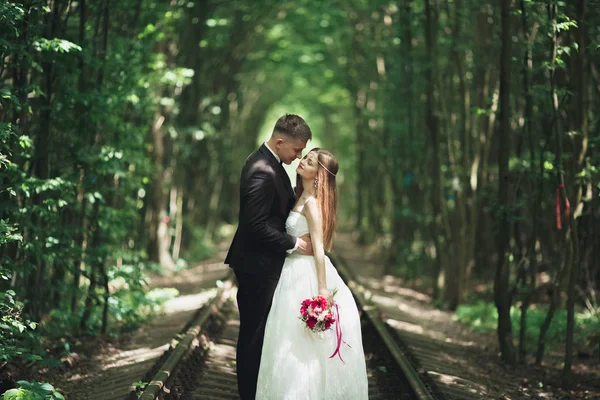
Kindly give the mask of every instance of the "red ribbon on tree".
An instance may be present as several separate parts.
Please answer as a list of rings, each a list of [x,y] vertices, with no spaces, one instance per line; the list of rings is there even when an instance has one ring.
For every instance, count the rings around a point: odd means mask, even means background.
[[[562,230],[561,217],[560,192],[560,189],[565,187],[564,182],[557,187],[556,192],[555,207],[556,205],[556,226],[558,230]],[[569,198],[565,196],[565,212],[567,220],[567,222],[570,218],[570,203],[568,199]]]

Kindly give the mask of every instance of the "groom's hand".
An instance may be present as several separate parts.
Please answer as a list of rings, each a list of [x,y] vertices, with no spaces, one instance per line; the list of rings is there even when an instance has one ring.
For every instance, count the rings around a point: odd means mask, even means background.
[[[309,234],[306,234],[300,237],[299,238],[299,244],[297,250],[300,254],[312,256],[313,254],[312,242]]]

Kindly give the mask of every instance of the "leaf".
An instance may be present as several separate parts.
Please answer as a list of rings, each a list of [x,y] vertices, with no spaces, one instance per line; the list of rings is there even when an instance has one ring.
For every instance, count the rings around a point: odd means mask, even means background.
[[[15,396],[21,389],[11,389],[7,391],[4,394],[5,398],[7,395],[9,399],[11,396]]]
[[[54,390],[54,388],[51,384],[47,383],[44,383],[39,386],[39,388],[42,390],[47,391],[49,392]]]
[[[33,388],[33,384],[31,382],[24,380],[19,380],[21,381],[17,381],[17,384],[23,388],[29,389]]]
[[[18,389],[11,389],[5,392],[3,396],[3,400],[27,400],[29,391],[20,388]]]
[[[10,99],[12,95],[10,89],[6,87],[4,87],[0,89],[0,97],[6,99]]]
[[[82,51],[81,47],[73,43],[66,40],[60,39],[53,39],[49,40],[44,38],[41,38],[33,43],[33,47],[38,51],[44,51],[60,53],[68,53],[74,51]]]

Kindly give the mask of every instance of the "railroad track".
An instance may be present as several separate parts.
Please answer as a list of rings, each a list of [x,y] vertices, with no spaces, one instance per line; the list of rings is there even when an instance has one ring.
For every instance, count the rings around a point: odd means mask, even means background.
[[[235,352],[239,327],[239,316],[235,300],[235,289],[231,274],[211,302],[197,313],[186,332],[177,338],[177,344],[164,355],[155,367],[152,380],[142,389],[134,389],[128,398],[145,400],[162,399],[168,400],[178,399],[229,400],[238,399],[235,365]],[[423,400],[436,399],[428,386],[424,383],[390,331],[365,299],[364,290],[345,267],[342,261],[333,256],[332,260],[341,276],[347,283],[354,295],[361,314],[364,350],[366,355],[369,383],[369,400]]]

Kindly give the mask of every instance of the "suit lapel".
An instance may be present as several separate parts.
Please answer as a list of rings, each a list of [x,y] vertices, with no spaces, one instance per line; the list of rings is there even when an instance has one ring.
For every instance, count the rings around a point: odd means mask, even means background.
[[[281,178],[285,185],[288,192],[293,200],[295,200],[295,194],[291,185],[291,182],[289,176],[282,165],[280,163],[279,168],[279,173]]]
[[[263,156],[268,159],[275,169],[278,175],[290,196],[291,200],[290,201],[292,205],[295,200],[295,194],[291,185],[290,179],[287,173],[280,162],[277,161],[277,160],[268,148],[263,144],[259,149]]]

